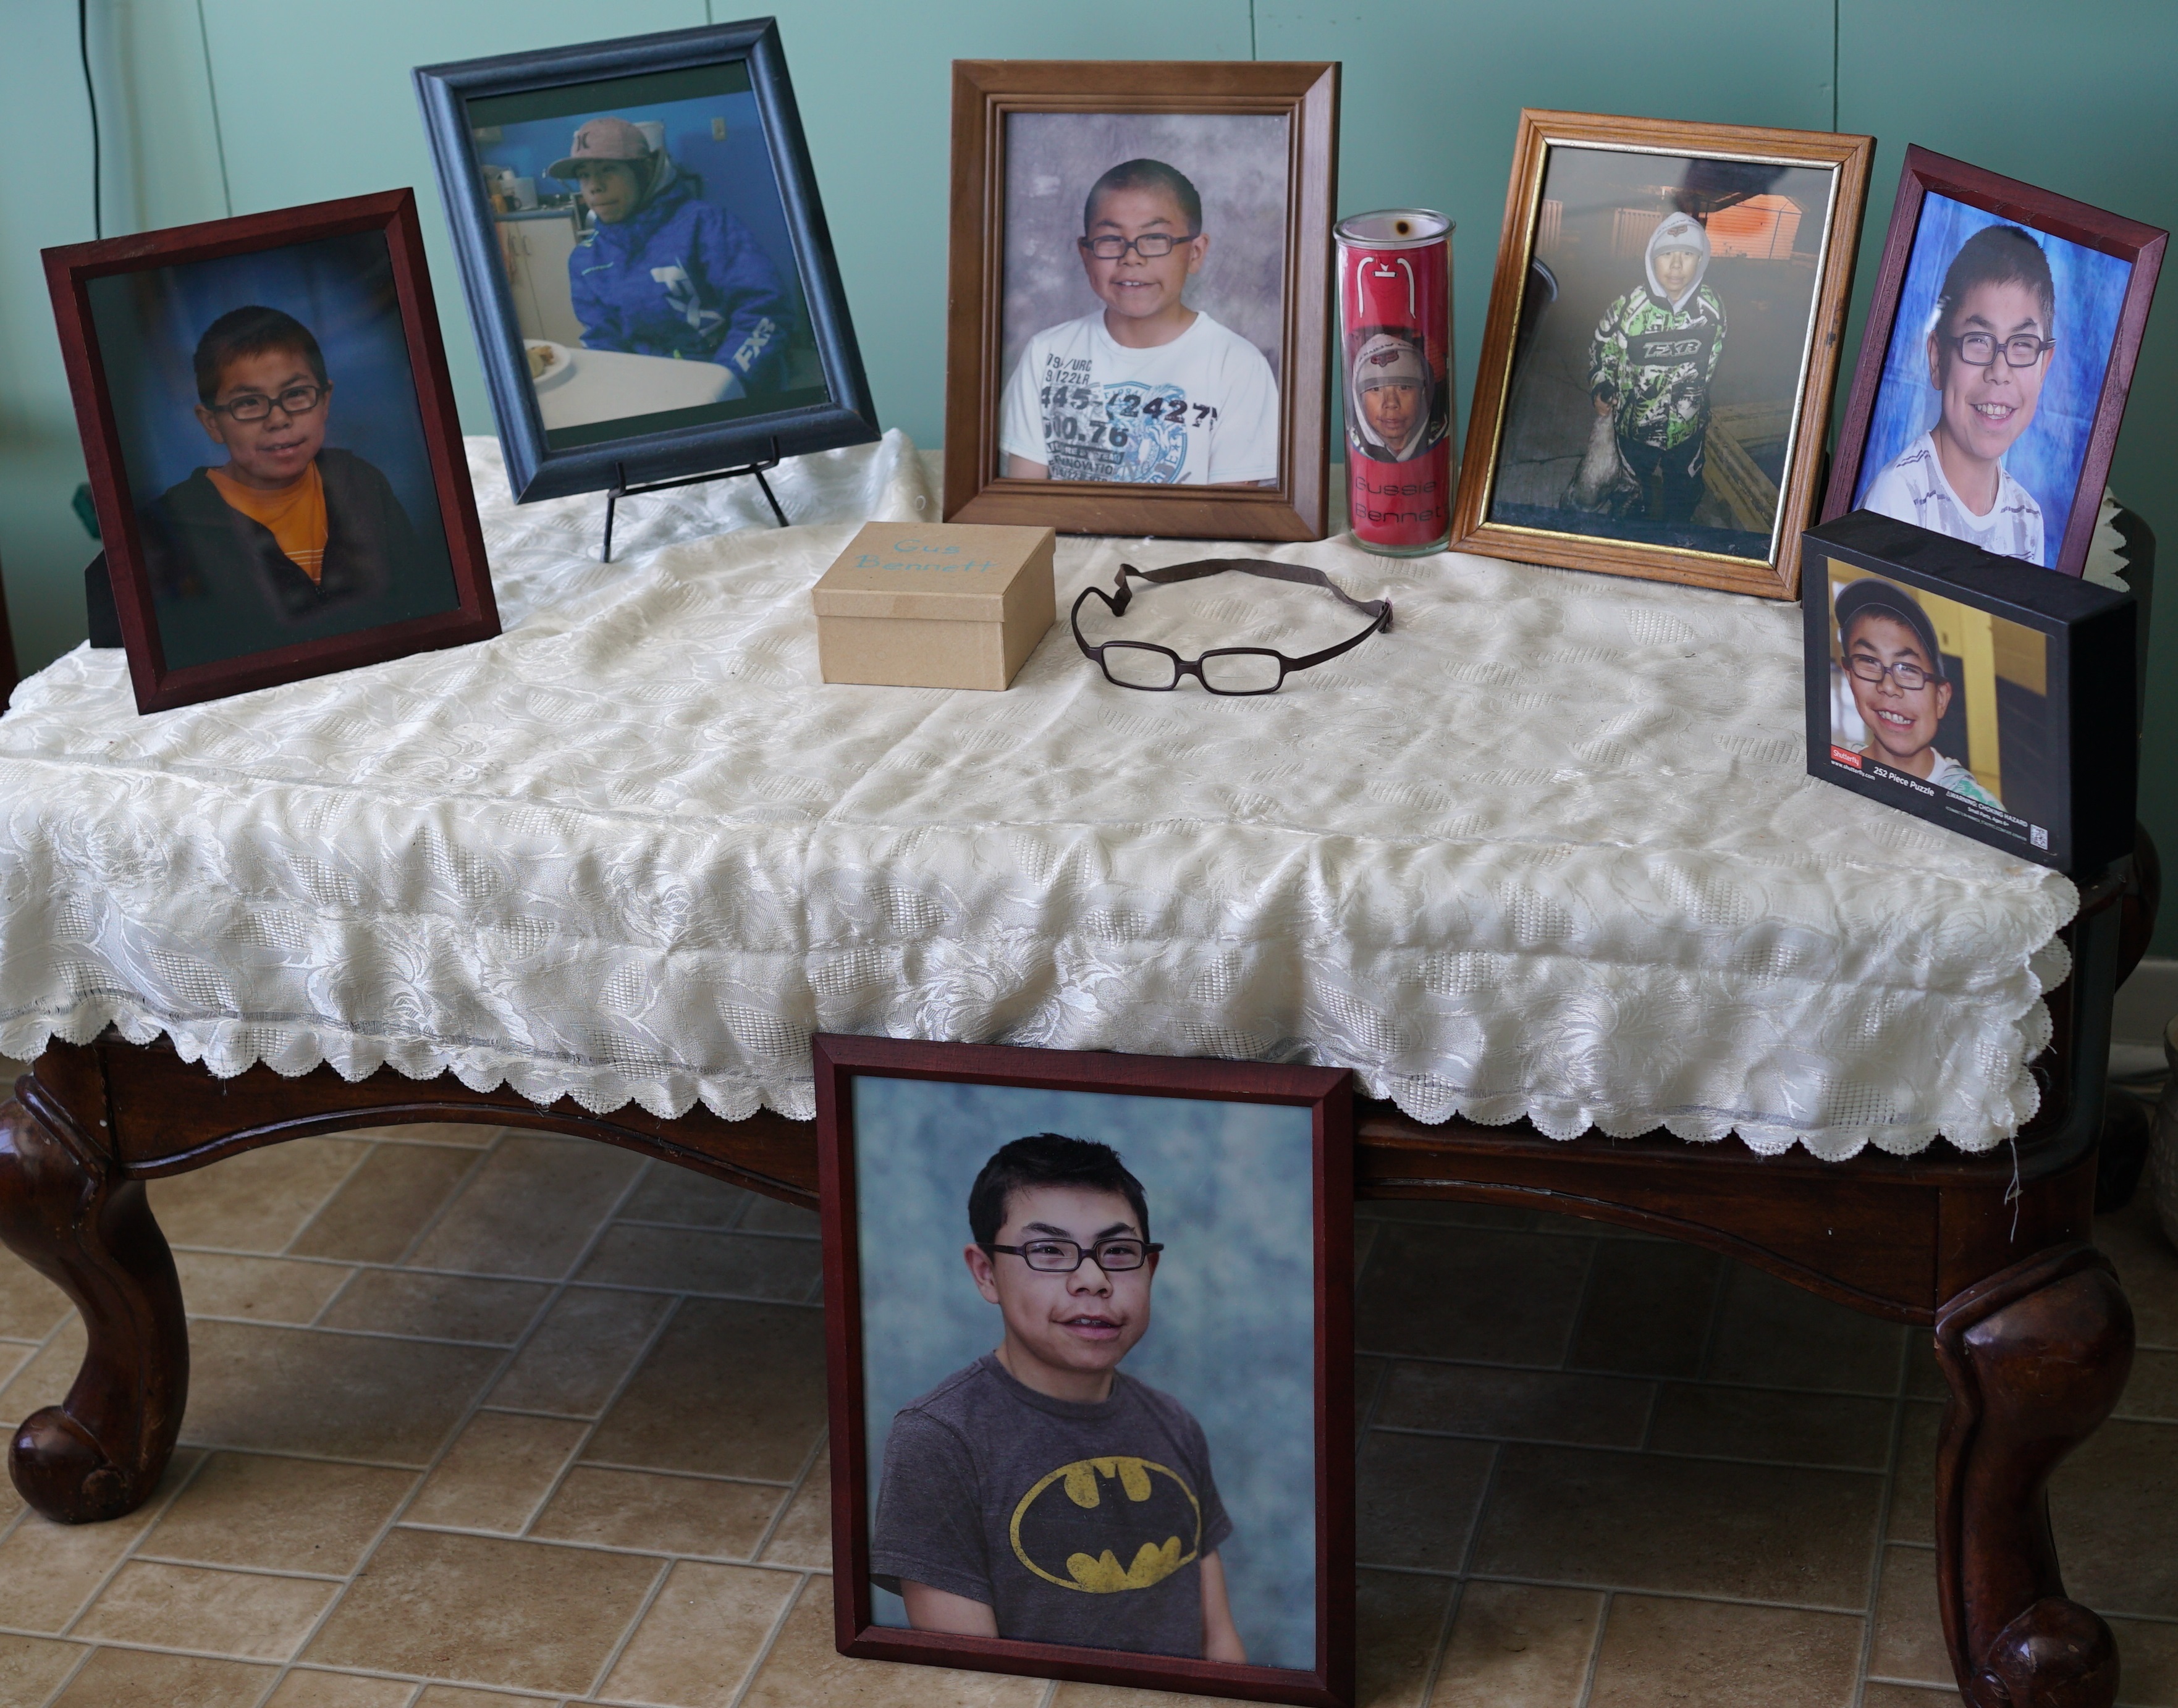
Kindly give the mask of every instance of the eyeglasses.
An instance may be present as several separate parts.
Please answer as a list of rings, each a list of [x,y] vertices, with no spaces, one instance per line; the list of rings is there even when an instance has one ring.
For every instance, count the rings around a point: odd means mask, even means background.
[[[249,423],[266,419],[276,406],[292,417],[309,414],[319,407],[330,388],[312,384],[303,384],[286,388],[275,397],[254,393],[244,393],[224,404],[215,403],[207,406],[216,412],[226,414],[236,421]]]
[[[1389,599],[1354,600],[1320,570],[1301,565],[1244,559],[1214,559],[1146,572],[1123,564],[1116,579],[1116,597],[1092,585],[1078,595],[1070,614],[1074,636],[1083,654],[1099,664],[1107,679],[1117,685],[1152,692],[1175,690],[1182,675],[1194,675],[1209,693],[1230,696],[1262,695],[1277,691],[1288,674],[1315,666],[1353,649],[1372,634],[1393,629],[1393,608]],[[1110,641],[1092,647],[1083,636],[1078,618],[1083,605],[1092,595],[1103,602],[1114,619],[1125,614],[1133,597],[1128,576],[1161,586],[1197,579],[1229,570],[1326,588],[1345,604],[1371,617],[1369,625],[1346,641],[1297,659],[1263,647],[1219,647],[1189,661],[1166,647],[1141,641]]]
[[[2022,332],[2000,342],[1993,334],[1984,331],[1971,331],[1944,339],[1967,365],[1979,368],[1992,366],[2000,347],[2006,363],[2016,369],[2033,366],[2044,352],[2054,347],[2054,341]]]
[[[1055,1237],[1035,1240],[1021,1246],[988,1244],[984,1247],[988,1252],[1021,1256],[1030,1269],[1039,1273],[1070,1274],[1078,1270],[1086,1255],[1106,1273],[1123,1273],[1141,1269],[1150,1255],[1161,1252],[1164,1246],[1133,1238],[1112,1238],[1098,1241],[1086,1249],[1073,1240]]]
[[[1120,259],[1131,249],[1145,260],[1165,258],[1179,245],[1190,242],[1199,233],[1175,236],[1168,233],[1152,232],[1131,239],[1109,234],[1076,239],[1081,248],[1101,260]]]
[[[1941,678],[1918,664],[1906,660],[1886,664],[1869,655],[1855,655],[1847,659],[1847,667],[1852,675],[1860,680],[1873,684],[1880,684],[1888,674],[1902,691],[1915,691]]]

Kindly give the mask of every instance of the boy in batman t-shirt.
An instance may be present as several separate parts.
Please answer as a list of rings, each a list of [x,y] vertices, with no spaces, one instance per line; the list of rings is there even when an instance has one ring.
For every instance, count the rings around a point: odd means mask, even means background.
[[[967,1267],[982,1296],[1003,1312],[1001,1345],[900,1411],[889,1433],[872,1536],[871,1577],[904,1598],[911,1626],[921,1629],[1238,1662],[1245,1661],[1218,1551],[1233,1530],[1215,1489],[1204,1431],[1179,1402],[1116,1368],[1149,1327],[1151,1284],[1161,1247],[1150,1242],[1143,1188],[1108,1145],[1045,1133],[1009,1142],[987,1162],[971,1191]]]

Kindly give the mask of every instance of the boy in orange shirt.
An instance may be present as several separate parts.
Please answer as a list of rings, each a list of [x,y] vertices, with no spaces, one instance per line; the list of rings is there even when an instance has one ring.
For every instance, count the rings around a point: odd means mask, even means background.
[[[442,537],[435,528],[420,535],[384,474],[361,457],[324,444],[333,386],[315,336],[299,321],[279,309],[252,305],[222,314],[202,336],[194,355],[198,420],[209,439],[227,452],[224,467],[199,468],[145,509],[142,540],[168,668],[211,662],[451,608],[456,601]]]

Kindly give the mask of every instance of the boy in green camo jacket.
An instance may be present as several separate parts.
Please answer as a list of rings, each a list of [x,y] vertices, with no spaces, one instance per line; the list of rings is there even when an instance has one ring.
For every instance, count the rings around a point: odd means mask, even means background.
[[[1645,253],[1646,284],[1613,300],[1598,326],[1590,347],[1590,385],[1596,415],[1612,417],[1619,456],[1630,480],[1621,480],[1610,507],[1615,513],[1667,522],[1689,522],[1702,496],[1710,390],[1726,336],[1726,314],[1716,294],[1703,283],[1711,252],[1704,226],[1682,212],[1665,218],[1652,234]]]

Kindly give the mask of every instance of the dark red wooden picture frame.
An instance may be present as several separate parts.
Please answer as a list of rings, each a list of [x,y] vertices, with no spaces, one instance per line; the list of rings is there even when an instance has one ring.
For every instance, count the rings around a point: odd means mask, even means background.
[[[1348,1708],[1354,1698],[1354,1465],[1353,1375],[1353,1115],[1349,1070],[822,1034],[813,1039],[830,1422],[836,1645],[848,1656],[1272,1701]],[[859,1247],[856,1222],[854,1082],[859,1076],[1309,1107],[1313,1122],[1316,1662],[1305,1671],[876,1626],[871,1596]]]
[[[43,251],[43,259],[139,711],[161,710],[496,636],[500,626],[413,194],[405,188]],[[175,670],[166,666],[143,556],[140,534],[90,301],[89,286],[94,279],[265,250],[360,232],[380,232],[387,244],[424,437],[459,604],[446,612]]]
[[[2084,565],[2168,236],[2168,232],[1917,146],[1908,146],[1820,513],[1826,522],[1850,510],[1894,328],[1901,289],[1913,250],[1924,198],[1932,192],[2040,232],[2131,262],[2131,270],[2076,490],[2053,569],[2077,577]]]

